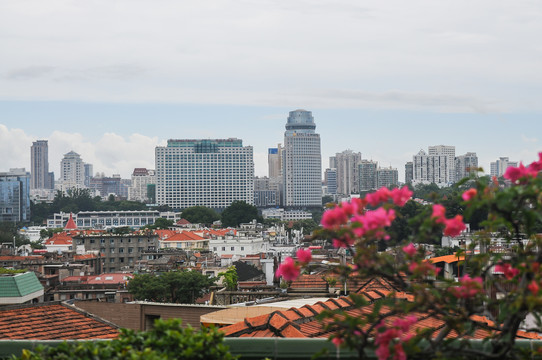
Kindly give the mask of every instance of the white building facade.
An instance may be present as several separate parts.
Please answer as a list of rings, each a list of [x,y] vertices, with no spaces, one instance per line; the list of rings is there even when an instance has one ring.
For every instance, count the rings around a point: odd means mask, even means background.
[[[78,154],[73,151],[68,152],[70,153],[65,154],[60,164],[60,179],[62,183],[62,189],[67,190],[73,188],[85,188],[85,171],[84,164],[79,154]]]
[[[244,201],[249,204],[254,204],[254,173],[253,150],[252,146],[242,146],[242,140],[231,138],[230,139],[200,140],[168,140],[167,147],[157,147],[155,152],[156,158],[156,202],[161,205],[168,205],[175,209],[182,209],[193,206],[204,206],[215,209],[223,209],[230,205],[234,200]]]
[[[514,161],[510,161],[508,157],[500,157],[499,159],[494,162],[490,162],[490,175],[493,176],[499,177],[503,176],[506,171],[507,167],[516,167],[518,166],[518,162]]]
[[[311,111],[301,110],[290,111],[287,121],[284,138],[283,161],[283,205],[289,207],[314,207],[322,205],[322,181],[320,135],[314,132],[316,127]]]
[[[131,178],[131,185],[128,189],[128,200],[135,201],[146,202],[149,200],[148,193],[148,185],[156,184],[156,180],[155,171],[144,168],[136,168],[133,172]]]
[[[359,193],[359,171],[358,167],[362,160],[360,152],[354,152],[351,150],[346,150],[340,153],[336,153],[334,159],[337,172],[337,193],[345,195],[349,195],[353,193]]]

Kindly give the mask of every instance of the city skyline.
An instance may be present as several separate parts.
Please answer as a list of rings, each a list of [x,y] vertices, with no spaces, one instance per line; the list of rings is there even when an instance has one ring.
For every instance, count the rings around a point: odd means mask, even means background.
[[[203,3],[188,3],[166,0],[159,2],[118,0],[113,6],[105,2],[30,1],[4,2],[0,5],[1,47],[9,50],[0,59],[0,151],[6,155],[0,161],[0,170],[18,167],[30,168],[28,150],[34,140],[49,140],[49,169],[58,176],[61,155],[74,150],[97,171],[110,175],[118,173],[125,179],[137,167],[153,168],[153,147],[162,146],[171,138],[209,139],[235,137],[254,147],[256,176],[266,175],[267,150],[283,140],[282,132],[289,111],[301,108],[314,113],[321,136],[323,164],[333,154],[350,149],[386,167],[396,167],[402,180],[404,163],[420,150],[435,145],[455,146],[458,154],[477,152],[480,164],[488,174],[490,163],[501,157],[530,162],[542,147],[538,134],[542,133],[540,93],[542,86],[539,35],[542,31],[542,4],[526,0],[508,2],[452,0],[378,1],[357,2],[348,0],[328,1],[210,1]]]
[[[154,150],[156,146],[163,146],[178,133],[187,138],[219,138],[236,137],[242,139],[244,143],[254,148],[255,176],[268,176],[267,150],[283,142],[283,131],[288,112],[284,112],[282,120],[277,113],[276,119],[264,120],[265,125],[251,128],[247,118],[247,126],[231,128],[226,124],[215,126],[205,126],[205,117],[212,117],[210,111],[201,115],[200,121],[189,121],[195,125],[188,129],[180,125],[177,131],[173,120],[164,120],[151,123],[123,121],[112,123],[114,112],[103,112],[103,120],[86,123],[85,121],[64,127],[63,121],[57,122],[58,130],[52,130],[49,122],[40,124],[32,121],[7,121],[0,118],[0,150],[5,155],[0,162],[0,171],[7,171],[11,168],[24,167],[30,171],[30,158],[29,149],[35,140],[49,140],[49,170],[60,175],[60,162],[64,154],[72,150],[81,155],[84,162],[93,164],[95,173],[102,172],[109,176],[117,174],[128,179],[135,168],[143,167],[154,169]],[[477,123],[466,119],[447,124],[445,130],[441,127],[444,121],[414,120],[407,125],[391,118],[389,127],[382,127],[382,121],[363,121],[358,124],[346,117],[345,131],[329,120],[334,111],[307,109],[317,116],[321,136],[323,171],[327,166],[329,157],[345,150],[361,152],[364,159],[378,161],[380,166],[398,168],[400,181],[404,181],[404,165],[421,149],[436,145],[456,146],[456,153],[477,152],[479,163],[489,175],[489,165],[500,157],[509,157],[511,161],[529,162],[535,160],[534,154],[542,150],[541,140],[538,135],[542,133],[542,124],[532,120],[514,121],[481,121]],[[102,132],[104,127],[109,127],[112,131]],[[230,118],[233,113],[228,113],[225,117]],[[358,132],[351,131],[353,125]],[[262,111],[261,118],[266,116]]]

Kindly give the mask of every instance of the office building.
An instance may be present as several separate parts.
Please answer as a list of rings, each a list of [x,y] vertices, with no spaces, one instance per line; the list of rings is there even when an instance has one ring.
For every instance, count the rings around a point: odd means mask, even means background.
[[[329,168],[325,170],[324,175],[324,183],[326,187],[326,194],[333,195],[337,194],[337,169],[333,168]]]
[[[413,179],[413,162],[407,162],[405,165],[405,183],[407,184],[412,183]]]
[[[143,210],[139,211],[81,211],[77,213],[54,213],[52,217],[48,218],[47,223],[47,228],[64,228],[68,222],[71,216],[78,229],[101,229],[115,227],[124,227],[139,228],[148,225],[153,225],[157,218],[164,218],[176,222],[179,218],[179,214],[174,212],[160,212],[157,210]]]
[[[284,206],[289,207],[321,207],[322,203],[322,181],[321,160],[320,137],[315,131],[316,126],[311,112],[304,110],[296,110],[290,112],[287,121],[284,137],[283,164],[283,198]]]
[[[466,177],[477,174],[478,164],[478,158],[475,152],[468,152],[464,155],[461,155],[456,157],[455,161],[456,181],[458,181]]]
[[[398,169],[390,167],[388,168],[379,168],[376,172],[377,184],[377,188],[385,187],[390,188],[398,186]]]
[[[235,200],[244,201],[250,204],[254,203],[254,173],[253,150],[252,146],[242,146],[242,140],[231,138],[230,139],[200,140],[169,140],[166,147],[156,147],[156,202],[161,205],[168,205],[175,209],[182,209],[193,206],[204,206],[219,210],[226,208]]]
[[[98,176],[90,178],[89,188],[95,190],[97,194],[103,198],[108,198],[109,195],[122,196],[121,185],[121,180],[120,175],[113,175],[112,177],[108,177]]]
[[[54,174],[49,172],[48,153],[48,140],[38,140],[32,143],[31,149],[30,190],[39,189],[54,189]]]
[[[8,172],[0,172],[0,222],[25,222],[30,221],[30,182],[31,174],[24,169],[12,169]]]
[[[150,169],[142,168],[135,168],[132,174],[131,179],[131,185],[128,189],[128,200],[134,201],[147,202],[149,201],[149,185],[156,184],[156,180],[155,171]]]
[[[499,177],[503,176],[506,171],[507,167],[516,167],[518,166],[518,162],[514,161],[510,161],[508,157],[500,157],[499,159],[494,162],[490,162],[490,175],[493,176]]]
[[[61,173],[60,178],[64,191],[72,188],[84,188],[85,175],[85,171],[84,164],[79,154],[75,153],[74,151],[70,151],[69,153],[65,154],[60,164],[60,169]]]
[[[273,180],[278,179],[276,178],[271,179],[267,177],[254,177],[254,205],[260,208],[271,207],[275,207],[280,205],[280,199],[279,188]]]
[[[93,176],[93,165],[88,163],[84,163],[84,184],[86,187],[90,187],[90,180]]]
[[[334,160],[330,160],[330,165],[333,161],[337,170],[337,193],[348,196],[353,193],[359,193],[359,169],[358,167],[361,161],[361,153],[357,153],[350,150],[346,150],[340,153],[336,153]]]
[[[282,148],[280,143],[277,148],[268,148],[268,172],[269,178],[276,178],[281,177],[282,170],[281,166],[282,164],[281,160],[282,152]]]
[[[360,192],[372,191],[377,189],[377,169],[379,163],[367,160],[363,160],[358,164],[359,174],[359,182]]]

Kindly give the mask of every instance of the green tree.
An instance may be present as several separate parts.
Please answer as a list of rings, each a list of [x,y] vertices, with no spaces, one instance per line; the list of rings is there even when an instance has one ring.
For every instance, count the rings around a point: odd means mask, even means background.
[[[243,201],[233,201],[230,206],[229,206],[222,212],[221,217],[222,225],[228,227],[238,227],[242,223],[246,223],[250,222],[255,219],[261,221],[258,211],[256,207],[247,203]]]
[[[204,206],[195,206],[184,209],[182,212],[182,217],[191,223],[207,224],[211,224],[216,221],[220,219],[220,217],[218,213],[212,209]]]
[[[133,294],[135,299],[140,300],[146,300],[159,302],[182,303],[193,303],[207,291],[210,286],[214,285],[215,280],[196,271],[174,271],[165,273],[161,275],[148,274],[136,275],[128,284],[128,291]]]
[[[168,320],[156,320],[153,329],[147,332],[139,332],[121,328],[119,338],[109,341],[96,341],[64,342],[55,347],[39,345],[34,351],[24,350],[21,360],[37,360],[48,359],[55,360],[78,359],[102,359],[125,360],[155,360],[178,359],[190,360],[201,359],[219,360],[223,359],[228,360],[235,359],[223,343],[223,333],[217,329],[202,327],[199,332],[190,327],[182,328],[180,319],[172,319]]]
[[[218,276],[219,279],[223,277],[225,282],[226,288],[229,291],[233,291],[237,290],[238,284],[238,277],[236,267],[233,265],[227,269],[227,271],[219,273]]]
[[[320,227],[319,226],[313,219],[302,219],[304,220],[300,220],[293,222],[293,224],[292,229],[297,230],[299,230],[303,229],[303,234],[306,235],[310,235],[313,231]]]

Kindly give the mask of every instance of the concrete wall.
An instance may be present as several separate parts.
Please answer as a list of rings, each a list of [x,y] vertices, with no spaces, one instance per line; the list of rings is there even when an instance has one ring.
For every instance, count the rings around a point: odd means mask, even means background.
[[[83,301],[76,301],[74,305],[93,314],[103,318],[121,327],[136,330],[146,330],[152,327],[154,319],[159,318],[163,319],[178,318],[182,319],[183,328],[189,325],[196,329],[200,329],[200,316],[212,312],[226,308],[222,306],[197,305],[183,304],[166,304],[141,302],[133,303],[114,303]]]

